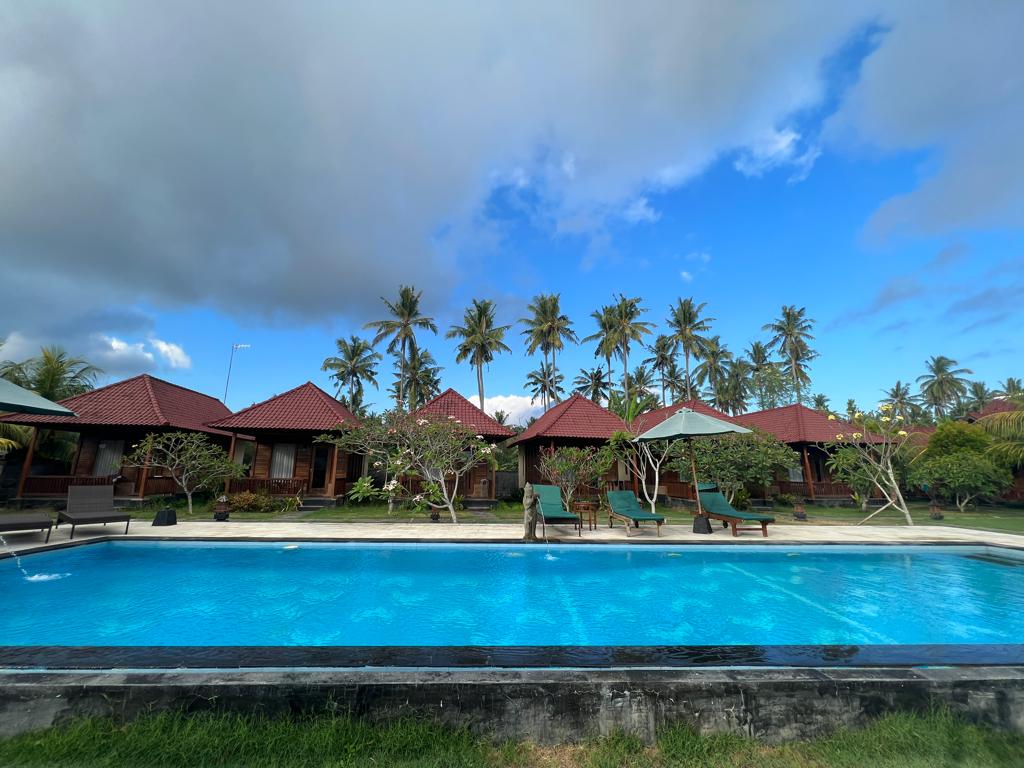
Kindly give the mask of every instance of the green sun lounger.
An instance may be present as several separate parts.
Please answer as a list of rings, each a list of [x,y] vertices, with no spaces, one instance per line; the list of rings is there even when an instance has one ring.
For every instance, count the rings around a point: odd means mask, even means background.
[[[660,536],[660,529],[665,520],[664,516],[651,513],[641,507],[632,491],[608,491],[607,498],[610,506],[609,517],[609,527],[613,527],[613,521],[617,519],[624,523],[628,538],[632,527],[639,528],[640,522],[652,522],[657,524],[657,535]]]
[[[556,486],[542,485],[534,485],[533,489],[538,498],[538,511],[542,524],[542,532],[546,537],[546,523],[559,524],[572,523],[581,537],[582,533],[582,522],[579,516],[566,510],[562,501],[560,489]]]
[[[715,485],[702,484],[698,486],[701,505],[705,513],[709,518],[721,521],[724,527],[731,527],[733,536],[738,536],[738,532],[742,530],[760,531],[764,537],[768,536],[767,527],[769,523],[775,523],[775,518],[769,515],[739,511],[733,508]],[[691,511],[696,516],[696,505]],[[747,522],[751,525],[740,525]]]

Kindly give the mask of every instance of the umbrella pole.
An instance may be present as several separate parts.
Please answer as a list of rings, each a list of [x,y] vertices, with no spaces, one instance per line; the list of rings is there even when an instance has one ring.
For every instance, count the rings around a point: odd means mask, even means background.
[[[703,516],[703,511],[700,499],[698,486],[697,475],[695,460],[695,453],[692,439],[687,442],[689,443],[692,473],[693,485],[698,516]]]

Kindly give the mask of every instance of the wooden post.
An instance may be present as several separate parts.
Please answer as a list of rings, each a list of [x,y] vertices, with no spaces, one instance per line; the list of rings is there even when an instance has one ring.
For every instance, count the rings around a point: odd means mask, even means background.
[[[140,473],[138,495],[139,498],[144,499],[145,497],[145,490],[149,472],[150,454],[147,453],[145,464],[139,471]]]
[[[36,445],[40,433],[39,429],[33,427],[31,437],[27,449],[20,476],[16,494],[17,499],[22,499],[25,484],[30,471]]]
[[[337,469],[337,465],[339,450],[337,445],[332,445],[332,455],[330,463],[330,472],[326,487],[326,495],[329,497],[335,497],[335,489]]]
[[[497,500],[496,491],[496,463],[491,465],[491,486],[489,490],[489,498]]]
[[[808,450],[805,444],[802,449],[804,464],[805,483],[807,487],[809,497],[813,503],[815,496],[813,484],[813,475],[811,471],[811,466],[809,460]]]
[[[703,511],[699,495],[697,475],[695,459],[695,453],[692,438],[686,442],[689,442],[692,473],[693,486],[693,490],[696,503],[697,515],[703,515]]]

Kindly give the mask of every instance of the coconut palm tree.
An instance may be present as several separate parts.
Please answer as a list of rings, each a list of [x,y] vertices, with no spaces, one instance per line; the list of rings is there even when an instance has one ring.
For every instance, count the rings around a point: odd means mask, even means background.
[[[550,354],[551,369],[557,374],[557,352],[563,350],[566,342],[578,343],[578,339],[572,328],[573,323],[560,309],[560,294],[540,294],[535,296],[527,308],[531,314],[519,321],[527,326],[523,333],[527,340],[527,354],[533,355],[539,347],[542,353],[546,365]]]
[[[720,340],[720,336],[717,335],[706,339],[702,359],[694,371],[694,379],[701,386],[707,386],[710,392],[712,401],[716,403],[720,402],[720,391],[726,380],[732,358],[732,354]]]
[[[687,379],[684,371],[680,368],[674,359],[663,373],[664,384],[673,403],[677,402],[684,399],[687,388]]]
[[[814,409],[824,413],[829,413],[830,409],[829,402],[829,398],[824,394],[819,393],[813,396],[812,405]]]
[[[1007,397],[1019,397],[1024,395],[1024,386],[1020,378],[1008,377],[1005,381],[1000,383],[998,393]]]
[[[420,309],[422,291],[416,291],[413,286],[400,286],[398,301],[393,302],[381,297],[391,317],[367,323],[364,327],[378,331],[372,343],[374,347],[384,339],[391,339],[386,351],[398,357],[400,371],[396,392],[397,407],[401,410],[405,404],[408,375],[408,360],[417,346],[416,330],[428,330],[433,333],[437,334],[437,327],[432,317],[424,316]],[[410,411],[415,407],[410,404]]]
[[[856,414],[860,412],[860,409],[853,398],[848,398],[846,405],[846,416],[848,422],[853,423],[856,419]]]
[[[806,308],[797,308],[793,305],[783,305],[779,318],[763,326],[762,330],[773,333],[767,348],[777,350],[786,364],[786,372],[789,376],[798,402],[802,402],[802,385],[810,381],[806,370],[807,364],[817,356],[808,344],[814,338],[811,332],[815,320],[806,317]]]
[[[7,361],[0,363],[0,376],[49,400],[56,401],[84,393],[95,388],[96,381],[103,371],[82,358],[69,356],[64,349],[58,346],[43,346],[39,355],[18,363]]]
[[[542,406],[546,411],[551,403],[559,400],[564,391],[561,385],[564,380],[564,376],[556,371],[551,363],[542,363],[541,367],[527,375],[526,386],[531,394],[531,404],[539,398],[542,402]]]
[[[580,374],[573,380],[574,391],[597,403],[607,400],[611,387],[611,380],[605,369],[600,366],[596,366],[590,369],[580,369]]]
[[[628,368],[630,347],[633,342],[642,344],[643,335],[652,333],[653,324],[639,319],[647,310],[639,305],[640,298],[629,298],[620,294],[613,311],[614,323],[614,338],[617,344],[617,352],[623,363],[623,375],[624,399],[628,402],[630,398],[628,375]]]
[[[996,394],[986,386],[984,382],[978,381],[970,382],[968,388],[967,397],[964,405],[966,411],[980,411],[993,401]]]
[[[651,394],[656,384],[654,373],[644,365],[640,364],[627,376],[629,385],[628,390],[634,393],[637,398],[641,397],[645,394]]]
[[[994,442],[989,451],[1004,461],[1017,468],[1024,468],[1024,407],[1020,407],[1016,410],[994,414],[979,419],[976,423],[993,436]]]
[[[661,406],[667,405],[666,394],[666,372],[670,367],[675,365],[675,359],[678,346],[678,342],[673,335],[658,335],[651,349],[652,355],[644,360],[643,364],[651,366],[652,370],[660,376],[661,392]]]
[[[752,367],[746,359],[740,358],[733,361],[730,365],[724,381],[721,386],[716,399],[715,407],[734,415],[744,413],[747,408],[747,400],[750,393]]]
[[[598,341],[595,351],[595,357],[601,357],[606,361],[609,383],[612,379],[612,366],[611,361],[614,356],[618,354],[618,348],[617,331],[614,305],[605,305],[598,311],[591,313],[598,326],[598,331],[584,338],[584,342]]]
[[[890,404],[893,408],[894,415],[898,415],[903,417],[909,423],[916,407],[916,399],[911,395],[909,385],[897,380],[893,387],[885,392],[884,402]]]
[[[467,308],[464,313],[463,326],[453,325],[445,337],[461,339],[457,349],[456,363],[461,363],[468,360],[476,370],[480,409],[484,409],[484,389],[483,366],[491,362],[496,354],[512,351],[504,341],[505,333],[512,327],[508,325],[497,325],[495,319],[495,304],[490,300],[480,300],[474,299],[471,307]]]
[[[349,339],[341,338],[336,339],[337,355],[326,358],[323,362],[321,370],[331,372],[331,377],[337,383],[335,397],[339,398],[343,389],[348,388],[347,406],[356,407],[361,404],[365,381],[378,389],[378,383],[376,378],[378,362],[382,360],[382,356],[374,350],[369,342],[352,334]]]
[[[936,420],[941,419],[949,408],[960,403],[967,391],[968,381],[965,376],[974,373],[969,369],[956,367],[957,361],[944,356],[932,356],[926,363],[927,372],[916,379],[920,386],[923,402],[933,409]]]
[[[705,301],[697,305],[692,298],[677,300],[677,304],[669,309],[670,315],[667,323],[678,346],[684,352],[686,391],[686,400],[692,399],[691,382],[691,357],[700,359],[703,355],[707,340],[703,334],[710,330],[710,324],[716,318],[700,317],[706,305]]]
[[[440,373],[443,369],[428,350],[411,344],[407,351],[407,358],[403,367],[400,361],[396,361],[395,366],[396,381],[392,389],[393,394],[398,398],[398,390],[404,380],[405,395],[410,411],[420,408],[440,393],[441,382]]]
[[[500,409],[497,409],[493,415],[493,417],[498,424],[504,426],[508,426],[510,415],[508,412]]]

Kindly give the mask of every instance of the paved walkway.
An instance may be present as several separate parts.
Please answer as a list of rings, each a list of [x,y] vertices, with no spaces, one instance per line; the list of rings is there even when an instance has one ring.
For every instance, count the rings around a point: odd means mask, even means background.
[[[751,531],[734,538],[719,528],[711,536],[694,534],[688,525],[664,525],[660,539],[653,528],[642,528],[627,539],[624,529],[618,525],[613,529],[602,526],[579,537],[568,527],[548,527],[549,541],[564,543],[686,543],[691,542],[740,545],[783,542],[808,544],[817,543],[971,543],[1024,548],[1024,535],[939,526],[852,526],[778,525],[770,527],[768,540]],[[261,522],[257,521],[217,522],[184,522],[172,527],[154,527],[147,521],[132,522],[128,537],[277,539],[457,541],[516,542],[522,538],[522,526],[518,524],[418,523]],[[43,544],[43,536],[37,533],[3,534],[9,546],[0,546],[0,553],[12,551],[27,552]],[[122,538],[123,527],[115,524],[108,526],[85,526],[77,528],[75,541],[109,535],[114,538]],[[50,544],[69,541],[70,527],[63,526],[53,531]]]

